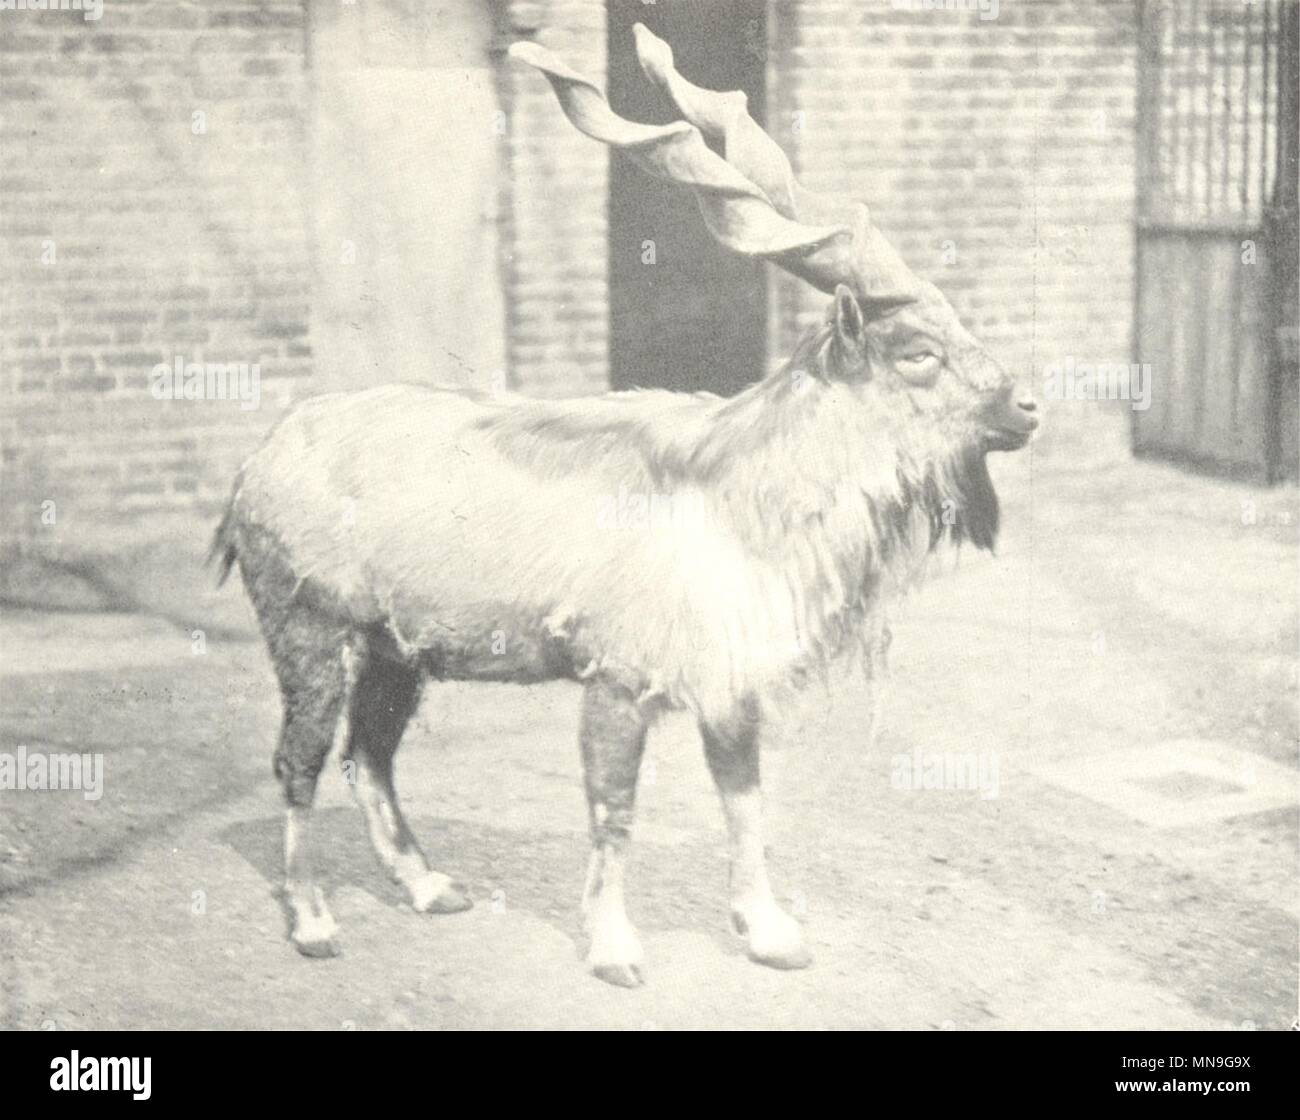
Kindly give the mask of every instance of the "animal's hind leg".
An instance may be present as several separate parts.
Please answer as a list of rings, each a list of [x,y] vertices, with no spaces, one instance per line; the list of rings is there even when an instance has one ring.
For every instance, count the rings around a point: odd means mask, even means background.
[[[299,950],[309,956],[334,956],[336,927],[313,880],[308,847],[310,812],[319,775],[345,716],[350,688],[365,653],[365,642],[347,622],[299,598],[300,579],[269,535],[247,526],[240,535],[239,564],[245,587],[258,615],[282,695],[284,714],[273,770],[281,782],[286,803],[284,901],[290,921],[290,938]]]
[[[623,888],[625,858],[630,839],[637,780],[647,733],[647,720],[629,692],[598,677],[585,687],[580,736],[586,790],[589,806],[592,848],[582,911],[591,943],[587,959],[589,967],[599,978],[620,986],[631,987],[642,983],[642,950],[637,933],[625,913]]]
[[[348,701],[365,648],[361,640],[327,621],[306,613],[282,619],[280,628],[268,636],[284,699],[284,721],[274,763],[275,773],[281,781],[287,806],[285,841],[285,874],[283,897],[291,923],[290,938],[302,954],[315,957],[335,956],[337,928],[313,877],[309,848],[309,820],[318,778],[337,735],[347,730],[339,724],[347,718]]]
[[[431,870],[400,809],[394,785],[393,760],[405,728],[418,703],[422,679],[417,669],[374,655],[361,671],[353,696],[344,764],[355,797],[364,813],[371,841],[377,856],[392,878],[408,890],[414,908],[421,912],[448,913],[469,909],[472,901],[447,875]]]

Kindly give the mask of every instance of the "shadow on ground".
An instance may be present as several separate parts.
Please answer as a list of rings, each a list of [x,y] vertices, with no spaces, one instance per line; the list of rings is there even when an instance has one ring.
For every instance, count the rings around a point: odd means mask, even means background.
[[[464,884],[477,907],[506,907],[529,914],[572,942],[577,957],[586,949],[577,906],[590,845],[580,834],[529,830],[526,834],[479,823],[426,817],[409,820],[432,866]],[[742,942],[725,934],[728,917],[717,871],[700,882],[685,870],[716,863],[714,846],[700,841],[674,846],[637,842],[635,884],[629,887],[630,904],[636,908],[642,930],[686,930],[712,937],[720,951],[744,957]],[[312,819],[312,846],[317,882],[329,899],[340,891],[357,887],[383,906],[409,911],[406,894],[382,873],[363,830],[361,811],[341,806],[314,811]],[[283,874],[284,818],[261,818],[229,826],[215,835],[254,869],[272,894],[277,894]],[[349,931],[342,928],[340,938],[345,950]]]

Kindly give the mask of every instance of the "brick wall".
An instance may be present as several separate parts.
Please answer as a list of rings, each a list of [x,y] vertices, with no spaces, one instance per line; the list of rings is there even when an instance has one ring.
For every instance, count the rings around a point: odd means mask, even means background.
[[[514,387],[540,397],[602,391],[608,387],[608,255],[607,234],[608,150],[581,134],[566,120],[547,81],[533,70],[503,58],[501,79],[507,131],[504,140],[502,213],[508,216],[503,241],[509,364]],[[605,5],[602,0],[509,0],[503,39],[533,38],[603,87],[606,45]]]
[[[0,131],[0,289],[3,293],[0,436],[3,453],[3,523],[7,541],[39,546],[44,539],[86,540],[97,523],[129,523],[132,511],[216,509],[235,468],[287,400],[310,383],[309,297],[310,279],[304,168],[304,9],[298,0],[275,2],[106,0],[100,20],[85,21],[81,12],[13,11],[0,13],[0,68],[3,72],[4,116]],[[230,400],[159,401],[149,391],[152,367],[176,359],[260,364],[261,406],[253,412]]]

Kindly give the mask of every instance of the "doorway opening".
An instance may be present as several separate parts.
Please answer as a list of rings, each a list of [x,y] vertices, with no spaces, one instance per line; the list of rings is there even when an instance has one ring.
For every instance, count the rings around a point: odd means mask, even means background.
[[[693,196],[682,188],[653,179],[616,154],[611,156],[609,189],[610,378],[612,388],[655,387],[731,395],[761,377],[766,369],[767,285],[763,264],[730,254],[710,236]],[[662,125],[678,118],[670,103],[640,72],[631,28],[639,21],[672,46],[678,70],[690,81],[712,89],[745,91],[754,120],[765,125],[766,91],[766,0],[665,0],[649,5],[639,0],[610,0],[608,7],[608,98],[614,111],[633,120]]]

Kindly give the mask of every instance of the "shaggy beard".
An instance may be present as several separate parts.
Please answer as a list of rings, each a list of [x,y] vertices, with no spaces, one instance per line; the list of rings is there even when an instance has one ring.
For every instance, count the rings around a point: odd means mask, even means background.
[[[966,446],[948,466],[945,481],[950,488],[949,493],[956,503],[954,524],[944,526],[942,516],[936,528],[933,501],[928,502],[931,521],[931,546],[936,547],[945,528],[954,544],[968,541],[977,548],[992,551],[995,546],[1000,517],[999,502],[988,470],[987,453],[982,446]],[[932,488],[937,482],[932,474],[928,479]]]
[[[927,462],[919,470],[909,471],[900,465],[898,474],[900,501],[892,512],[890,537],[897,546],[905,543],[911,527],[913,510],[922,510],[929,525],[929,548],[932,552],[945,540],[958,545],[968,541],[977,548],[993,551],[1001,518],[999,504],[987,466],[987,453],[982,446],[975,444],[962,447],[949,458]]]

